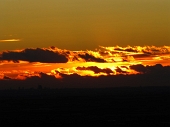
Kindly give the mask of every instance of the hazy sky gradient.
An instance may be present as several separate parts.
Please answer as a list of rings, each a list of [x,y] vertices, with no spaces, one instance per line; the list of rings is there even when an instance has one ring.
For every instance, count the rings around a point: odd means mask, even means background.
[[[60,48],[64,48],[74,50],[94,49],[97,45],[109,46],[113,46],[118,45],[123,46],[132,45],[154,45],[159,46],[166,45],[170,45],[170,0],[35,0],[0,0],[0,40],[17,39],[21,39],[21,41],[7,42],[0,42],[0,50],[18,49],[22,48],[31,47],[43,47],[56,46]]]

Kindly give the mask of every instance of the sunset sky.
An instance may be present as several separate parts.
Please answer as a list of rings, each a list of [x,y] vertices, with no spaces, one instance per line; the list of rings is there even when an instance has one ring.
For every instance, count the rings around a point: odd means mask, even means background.
[[[94,77],[107,76],[116,76],[144,75],[160,74],[161,75],[169,76],[170,72],[170,1],[168,0],[49,0],[30,0],[26,1],[20,0],[0,0],[0,14],[1,18],[0,23],[0,80],[23,80],[39,78],[54,78],[57,80],[67,79],[67,76],[75,77],[75,75],[83,77],[90,76]]]
[[[100,45],[105,46],[128,46],[126,45],[134,46],[138,45],[142,46],[149,45],[162,46],[170,44],[170,15],[169,17],[170,9],[170,0],[48,0],[27,0],[29,1],[21,0],[0,0],[0,14],[1,18],[0,23],[0,51],[5,50],[18,49],[31,47],[32,48],[43,47],[56,46],[63,49],[75,50],[79,50],[94,49]],[[13,39],[13,41],[9,40]]]

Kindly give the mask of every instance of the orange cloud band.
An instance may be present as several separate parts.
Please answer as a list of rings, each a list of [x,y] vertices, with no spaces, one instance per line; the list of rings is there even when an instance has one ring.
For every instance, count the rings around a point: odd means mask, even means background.
[[[82,76],[87,76],[115,75],[119,75],[142,74],[150,74],[151,72],[160,73],[160,72],[169,73],[170,59],[170,47],[168,46],[159,47],[153,46],[147,46],[143,47],[139,46],[129,47],[131,46],[125,47],[118,47],[120,46],[112,47],[101,47],[94,51],[89,50],[85,51],[72,51],[64,49],[59,49],[55,47],[45,48],[29,48],[21,50],[5,51],[0,53],[0,70],[2,75],[10,77],[16,77],[18,74],[20,78],[25,79],[22,77],[31,77],[38,74],[42,72],[43,73],[48,75],[52,75],[56,77],[62,77],[62,75],[69,75],[76,74]],[[12,73],[4,73],[9,71]]]

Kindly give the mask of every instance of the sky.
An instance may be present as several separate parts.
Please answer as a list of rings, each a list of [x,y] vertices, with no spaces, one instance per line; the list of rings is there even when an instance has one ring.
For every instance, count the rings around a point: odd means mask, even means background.
[[[19,49],[28,48],[38,48],[54,46],[64,49],[75,50],[79,50],[94,49],[99,46],[117,46],[115,45],[124,46],[128,46],[126,45],[135,46],[137,45],[142,46],[150,45],[159,46],[170,45],[170,19],[169,15],[170,9],[170,0],[98,0],[37,0],[30,0],[26,1],[20,0],[0,0],[0,14],[1,18],[0,23],[0,51],[7,50]]]
[[[0,88],[8,88],[21,86],[24,84],[33,85],[42,84],[53,87],[83,87],[103,87],[126,86],[149,86],[154,85],[159,86],[161,85],[166,86],[170,84],[170,25],[170,18],[169,14],[170,10],[170,0],[60,0],[40,0],[31,0],[27,1],[19,0],[0,0],[0,81]]]

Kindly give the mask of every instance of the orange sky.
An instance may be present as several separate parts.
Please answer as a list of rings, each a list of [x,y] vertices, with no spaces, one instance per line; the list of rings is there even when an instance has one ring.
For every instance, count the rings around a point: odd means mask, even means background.
[[[138,45],[142,46],[149,45],[162,46],[170,44],[170,18],[169,14],[170,10],[170,0],[98,0],[49,0],[51,1],[43,0],[30,0],[26,1],[18,0],[0,0],[0,14],[1,18],[0,25],[0,51],[5,50],[10,50],[17,49],[56,46],[63,49],[76,50],[84,50],[88,49],[93,50],[100,45],[105,46],[113,46],[117,45],[124,46],[130,45],[133,46]]]
[[[12,78],[13,79],[24,79],[33,76],[41,76],[41,73],[54,76],[57,78],[61,78],[63,74],[69,75],[76,74],[83,76],[90,75],[90,76],[111,75],[127,75],[134,74],[149,73],[154,69],[167,69],[166,66],[169,66],[170,58],[170,18],[169,14],[170,10],[170,0],[87,0],[49,0],[30,0],[26,1],[16,0],[0,0],[0,16],[1,14],[0,29],[0,79]]]
[[[55,47],[46,48],[38,49],[29,49],[17,50],[1,52],[0,56],[0,74],[1,80],[5,76],[16,79],[24,78],[37,75],[38,77],[40,73],[45,73],[49,75],[53,75],[57,78],[62,78],[58,75],[63,74],[71,75],[75,73],[82,76],[89,76],[112,75],[116,75],[121,74],[125,75],[142,73],[133,69],[133,65],[141,65],[145,67],[150,66],[155,66],[156,64],[160,64],[163,66],[170,66],[170,46],[159,47],[153,46],[140,47],[142,46],[124,47],[117,46],[113,47],[106,47],[100,46],[94,51],[90,50],[80,51],[74,51],[63,49],[59,49]]]

